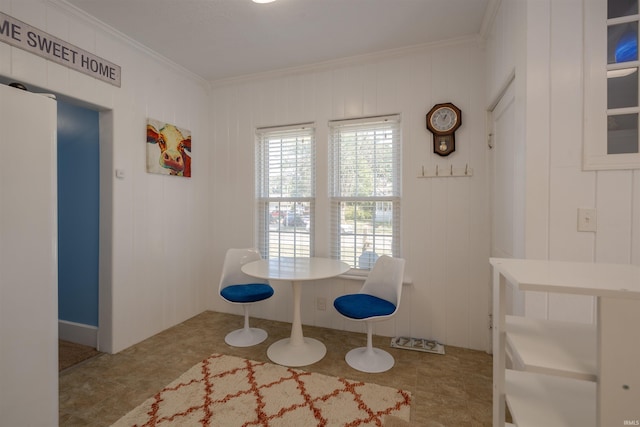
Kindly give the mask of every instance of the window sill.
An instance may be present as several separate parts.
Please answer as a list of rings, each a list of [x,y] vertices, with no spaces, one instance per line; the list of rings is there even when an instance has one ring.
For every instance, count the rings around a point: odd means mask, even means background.
[[[354,280],[365,281],[369,274],[365,273],[349,272],[350,273],[343,274],[339,276],[338,277],[342,279],[349,280]],[[403,285],[412,285],[413,283],[412,279],[409,277],[404,276],[403,281]]]

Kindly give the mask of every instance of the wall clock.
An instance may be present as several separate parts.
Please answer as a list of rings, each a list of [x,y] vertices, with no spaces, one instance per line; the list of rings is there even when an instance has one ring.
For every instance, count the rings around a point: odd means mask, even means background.
[[[433,133],[433,152],[441,156],[447,156],[455,150],[455,131],[461,126],[461,110],[451,103],[443,103],[434,105],[432,109],[426,114],[426,128]]]

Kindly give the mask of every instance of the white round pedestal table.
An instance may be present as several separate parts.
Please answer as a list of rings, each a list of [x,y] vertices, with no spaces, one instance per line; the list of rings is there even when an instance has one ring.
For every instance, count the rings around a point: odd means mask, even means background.
[[[274,362],[285,366],[296,367],[310,365],[322,359],[326,353],[326,347],[320,340],[303,336],[300,311],[302,284],[304,282],[329,278],[343,274],[350,269],[349,265],[338,260],[317,257],[305,258],[295,258],[283,257],[279,258],[261,260],[248,263],[242,267],[242,271],[249,275],[263,279],[287,281],[291,282],[293,294],[293,314],[291,334],[289,338],[282,339],[272,344],[267,351],[267,356]]]

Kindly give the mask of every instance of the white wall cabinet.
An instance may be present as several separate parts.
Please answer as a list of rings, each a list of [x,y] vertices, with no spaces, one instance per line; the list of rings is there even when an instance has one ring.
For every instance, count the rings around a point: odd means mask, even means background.
[[[494,319],[493,338],[493,427],[505,426],[505,410],[507,406],[517,427],[538,426],[581,426],[608,427],[640,424],[640,339],[637,331],[640,324],[640,267],[628,264],[603,264],[492,258]],[[506,315],[505,293],[508,282],[522,291],[535,291],[593,296],[597,298],[597,321],[595,325],[526,318]]]

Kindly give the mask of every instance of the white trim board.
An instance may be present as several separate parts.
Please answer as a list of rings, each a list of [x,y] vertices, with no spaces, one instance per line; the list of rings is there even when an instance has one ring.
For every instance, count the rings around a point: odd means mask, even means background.
[[[67,321],[62,320],[58,320],[58,333],[59,339],[75,343],[89,346],[97,348],[97,340],[98,328],[94,326]]]

